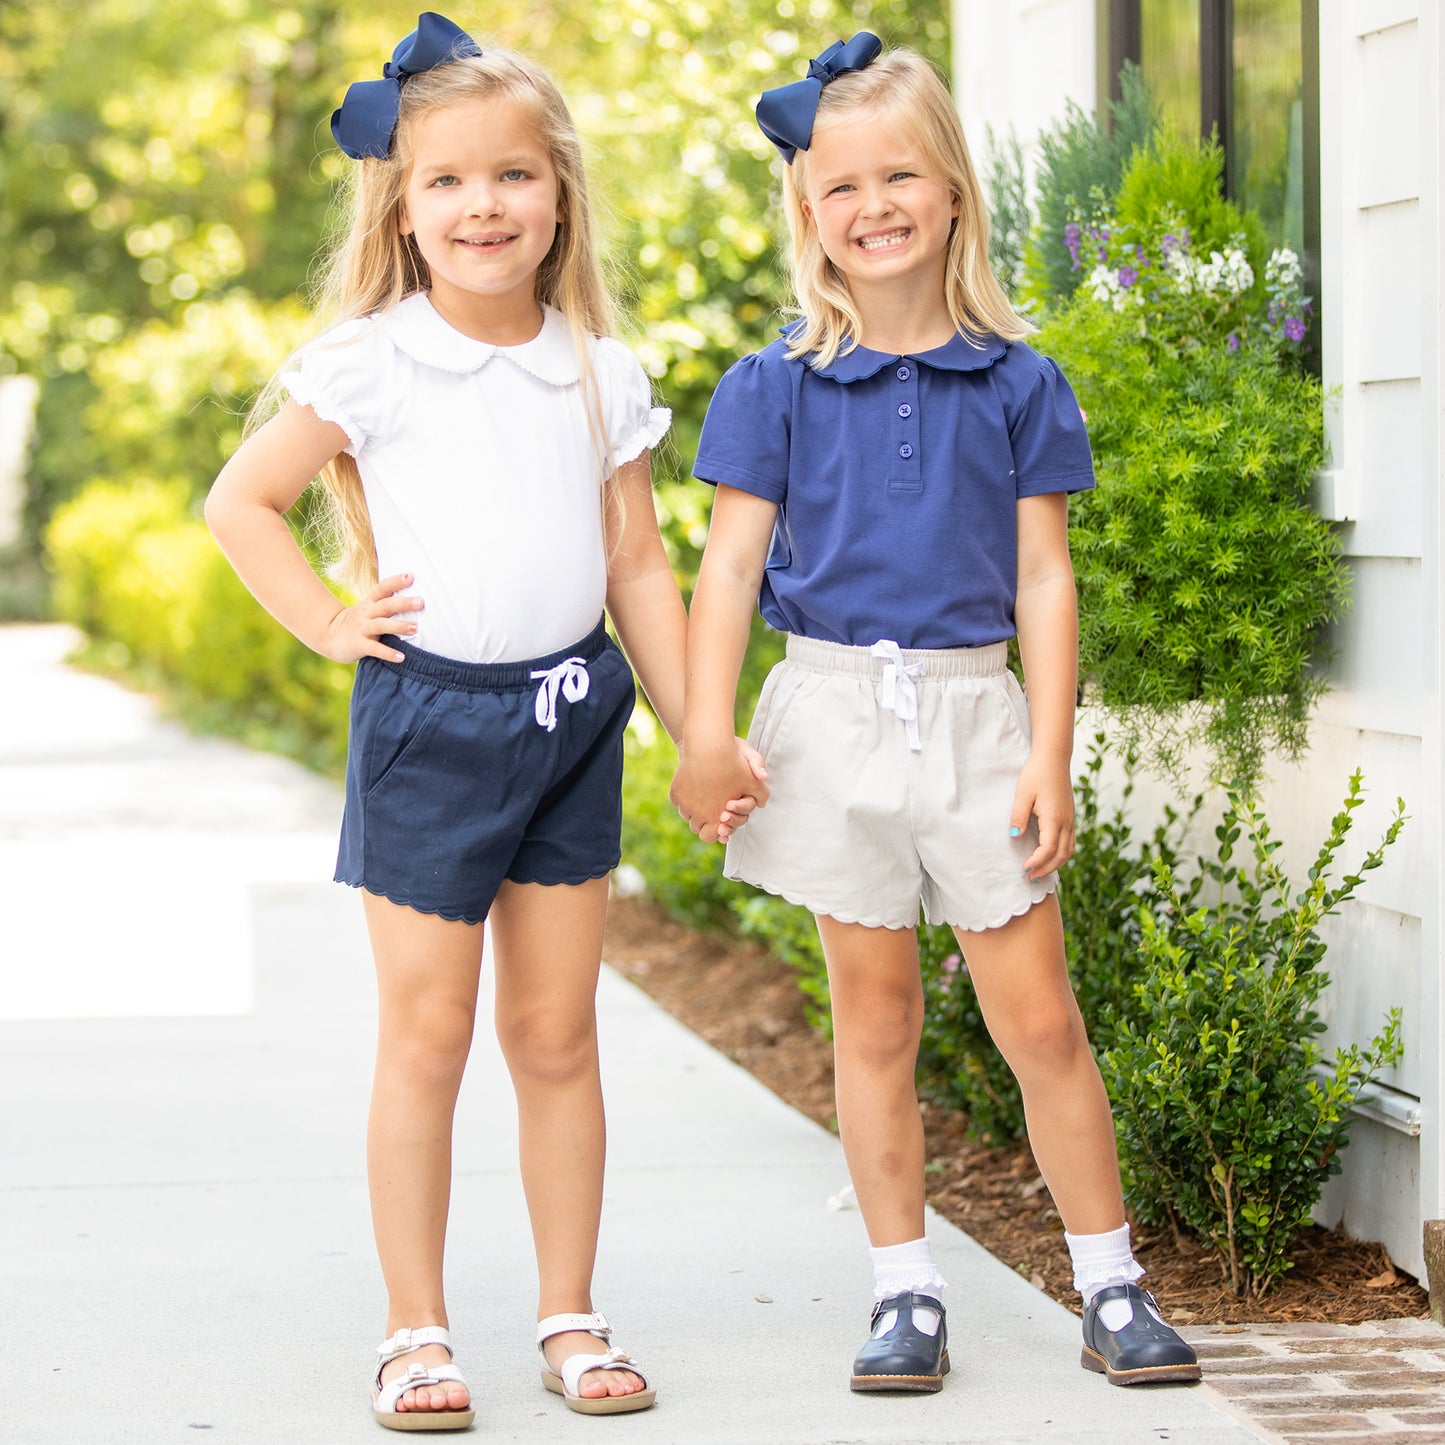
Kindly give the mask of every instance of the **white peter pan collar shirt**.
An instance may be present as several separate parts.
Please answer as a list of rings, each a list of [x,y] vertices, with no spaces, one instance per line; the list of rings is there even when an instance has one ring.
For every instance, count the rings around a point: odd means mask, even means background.
[[[602,478],[654,445],[669,429],[670,411],[652,405],[650,382],[633,355],[616,340],[592,338],[590,349],[610,456],[601,459],[588,421],[576,350],[566,318],[549,307],[537,337],[518,346],[494,346],[463,335],[442,319],[422,292],[377,315],[337,326],[303,348],[281,381],[294,400],[342,427],[362,478],[382,577],[410,571],[426,608],[412,615],[420,630],[407,640],[430,652],[469,662],[518,662],[564,649],[591,632],[602,614],[607,582],[602,510]]]

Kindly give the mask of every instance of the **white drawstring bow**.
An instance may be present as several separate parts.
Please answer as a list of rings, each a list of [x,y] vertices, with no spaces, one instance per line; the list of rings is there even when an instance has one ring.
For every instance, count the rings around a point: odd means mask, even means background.
[[[906,663],[898,644],[890,638],[876,642],[871,649],[872,655],[883,659],[885,663],[882,679],[881,701],[883,706],[892,710],[895,716],[905,724],[909,746],[912,751],[922,751],[918,718],[918,699],[915,678],[923,674],[924,668],[922,662]]]
[[[584,659],[575,656],[567,659],[550,669],[533,671],[530,675],[534,679],[541,679],[536,695],[534,712],[538,725],[550,732],[555,730],[557,717],[557,697],[559,690],[568,703],[575,703],[585,698],[589,690],[590,680]]]

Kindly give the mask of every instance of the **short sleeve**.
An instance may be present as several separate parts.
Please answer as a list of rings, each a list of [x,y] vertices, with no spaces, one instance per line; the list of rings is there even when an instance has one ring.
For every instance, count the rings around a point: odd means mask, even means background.
[[[294,401],[310,407],[322,420],[339,425],[348,436],[347,453],[355,457],[368,441],[376,439],[379,424],[375,398],[384,394],[388,378],[384,369],[391,347],[376,345],[382,334],[371,317],[342,323],[301,348],[279,381]]]
[[[1092,459],[1083,413],[1066,378],[1054,361],[1016,343],[1009,351],[1022,350],[1033,362],[1030,384],[1016,387],[1017,399],[1012,405],[1006,394],[1004,400],[1015,470],[1017,495],[1022,496],[1059,492],[1073,493],[1090,489],[1095,485]]]
[[[698,479],[711,484],[725,484],[781,505],[786,497],[790,465],[792,385],[787,369],[774,354],[775,347],[739,360],[721,379],[707,409],[693,472]]]
[[[595,355],[603,401],[603,409],[613,468],[632,461],[654,446],[667,432],[672,421],[669,408],[654,405],[650,380],[635,356],[621,342],[605,337],[597,343]]]

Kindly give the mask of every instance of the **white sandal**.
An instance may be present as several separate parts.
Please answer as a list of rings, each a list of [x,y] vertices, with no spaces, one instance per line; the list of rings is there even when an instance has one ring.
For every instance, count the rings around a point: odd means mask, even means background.
[[[408,1431],[461,1430],[471,1425],[475,1412],[471,1406],[461,1410],[420,1410],[398,1411],[396,1407],[401,1394],[416,1388],[449,1383],[467,1385],[460,1370],[454,1364],[436,1365],[413,1363],[404,1373],[385,1383],[381,1379],[382,1371],[389,1363],[424,1346],[438,1344],[446,1349],[449,1357],[453,1354],[448,1330],[440,1325],[401,1329],[378,1347],[379,1360],[372,1382],[373,1410],[378,1423],[388,1429]]]
[[[639,1366],[624,1349],[611,1347],[611,1327],[601,1314],[559,1314],[542,1319],[537,1325],[537,1342],[542,1361],[541,1381],[549,1391],[562,1395],[569,1409],[584,1414],[624,1413],[646,1409],[654,1403],[656,1395]],[[645,1389],[621,1396],[582,1397],[578,1388],[582,1375],[591,1370],[628,1370],[643,1379]],[[545,1355],[545,1342],[556,1334],[584,1330],[609,1345],[605,1354],[577,1353],[566,1358],[555,1372]]]

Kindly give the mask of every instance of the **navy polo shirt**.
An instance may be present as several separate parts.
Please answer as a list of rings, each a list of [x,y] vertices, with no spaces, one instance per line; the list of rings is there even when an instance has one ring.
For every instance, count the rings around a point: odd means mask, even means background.
[[[702,481],[731,486],[780,505],[760,598],[761,614],[774,628],[812,638],[863,647],[888,637],[905,649],[980,646],[1012,637],[1017,571],[1017,500],[1025,495],[1086,490],[1095,484],[1081,408],[1057,365],[1025,344],[990,337],[977,346],[959,333],[940,348],[915,355],[891,355],[857,347],[821,368],[786,355],[786,336],[729,368],[711,399],[693,472]]]

